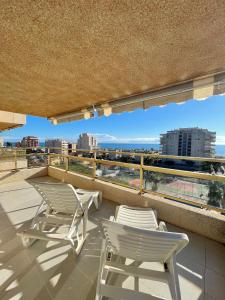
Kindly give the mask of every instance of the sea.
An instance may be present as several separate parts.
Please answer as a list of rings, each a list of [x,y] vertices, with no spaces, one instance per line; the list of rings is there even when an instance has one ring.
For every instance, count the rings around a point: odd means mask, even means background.
[[[156,150],[156,151],[160,149],[160,145],[158,144],[144,144],[126,143],[99,143],[100,148],[112,149],[129,150],[137,150],[141,151],[150,150]],[[225,145],[216,145],[215,148],[216,152],[216,156],[225,156]],[[41,142],[39,146],[44,147],[45,145],[45,143]]]
[[[99,145],[101,148],[114,149],[133,150],[158,150],[160,149],[160,145],[158,144],[135,144],[127,143],[129,144],[115,143],[99,143]],[[225,156],[225,145],[217,145],[215,147],[217,157],[218,156]]]

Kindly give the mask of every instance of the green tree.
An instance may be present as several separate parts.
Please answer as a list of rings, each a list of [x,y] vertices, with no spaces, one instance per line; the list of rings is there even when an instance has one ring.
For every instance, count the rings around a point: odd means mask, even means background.
[[[186,160],[185,161],[185,162],[188,167],[192,167],[196,164],[195,163],[194,161]]]
[[[145,179],[145,185],[148,182],[152,182],[152,191],[157,191],[158,189],[158,185],[159,183],[164,181],[164,176],[165,178],[164,174],[149,172],[148,172]]]
[[[216,174],[219,170],[221,166],[221,163],[217,162],[206,162],[208,161],[202,163],[202,171],[205,171],[209,173],[212,173],[213,169],[214,170]]]
[[[6,142],[6,147],[12,147],[12,143],[10,142]]]
[[[209,187],[208,198],[209,196],[208,205],[209,205],[217,207],[222,207],[224,203],[224,199],[225,193],[223,184],[219,182],[212,181],[211,183],[210,181]]]

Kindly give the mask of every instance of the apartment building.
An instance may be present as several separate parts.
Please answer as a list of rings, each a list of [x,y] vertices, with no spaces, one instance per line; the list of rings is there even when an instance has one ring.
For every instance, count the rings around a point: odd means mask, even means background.
[[[174,130],[168,131],[164,134],[161,134],[160,139],[162,154],[169,155],[183,156],[206,157],[213,157],[215,154],[215,147],[216,133],[208,131],[207,129],[203,129],[195,127],[196,128],[182,128]]]
[[[92,150],[97,148],[97,141],[95,137],[91,135],[86,133],[81,133],[79,137],[77,143],[77,149],[88,150]]]
[[[23,139],[21,141],[21,146],[25,148],[34,148],[39,146],[39,139],[37,137],[33,136],[25,136],[27,137],[23,137]]]
[[[46,140],[45,143],[46,148],[49,148],[50,153],[60,154],[64,154],[67,155],[68,153],[68,142],[66,140],[60,139],[48,139],[50,140]]]
[[[77,144],[75,143],[68,143],[68,154],[71,154],[76,152]]]

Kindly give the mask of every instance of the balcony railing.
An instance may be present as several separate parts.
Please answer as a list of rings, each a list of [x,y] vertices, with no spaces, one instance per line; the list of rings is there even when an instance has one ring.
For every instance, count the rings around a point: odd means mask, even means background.
[[[58,154],[50,152],[50,149],[43,148],[41,153],[41,149],[35,149],[36,153],[32,153],[32,149],[23,149],[19,148],[10,149],[2,148],[0,154],[0,171],[3,163],[3,170],[7,170],[7,162],[8,164],[8,170],[14,169],[15,170],[19,169],[43,166],[53,166],[64,170],[81,174],[95,179],[102,180],[127,187],[137,190],[141,193],[152,193],[163,197],[169,199],[206,209],[212,209],[225,214],[225,176],[220,172],[216,173],[209,168],[213,165],[219,167],[225,165],[225,159],[217,158],[190,157],[182,156],[168,156],[155,153],[141,153],[114,151],[98,150],[78,150],[72,155]],[[184,168],[195,169],[191,170],[177,169],[176,165],[170,163],[176,161],[183,162]],[[62,150],[61,148],[51,148],[51,151]]]

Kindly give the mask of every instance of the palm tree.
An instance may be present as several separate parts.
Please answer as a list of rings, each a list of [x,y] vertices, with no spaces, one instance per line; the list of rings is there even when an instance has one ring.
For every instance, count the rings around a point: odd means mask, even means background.
[[[209,187],[208,198],[209,196],[208,205],[209,205],[217,207],[223,207],[224,203],[224,199],[225,193],[224,186],[222,183],[213,181],[211,183],[210,181]]]
[[[147,172],[146,176],[145,177],[145,186],[147,182],[151,182],[152,184],[152,191],[157,191],[158,189],[158,183],[162,182],[164,178],[164,174],[159,173]]]
[[[224,210],[225,208],[225,185],[223,185],[223,199],[221,201],[221,206]]]
[[[210,162],[203,162],[202,165],[202,171],[205,171],[212,174],[213,173],[217,173],[219,170],[221,166],[221,163],[217,162],[212,163]]]

